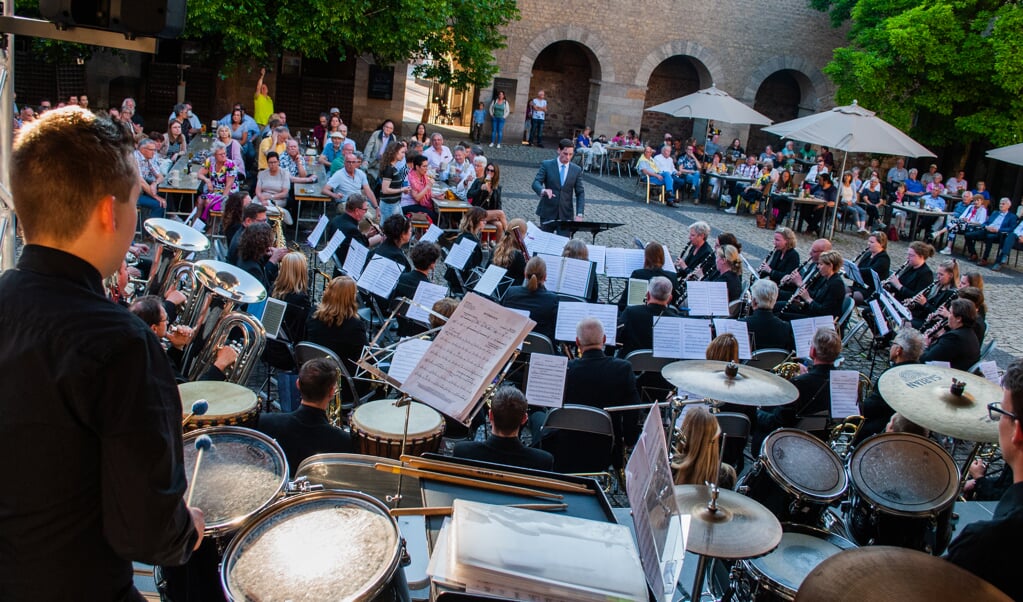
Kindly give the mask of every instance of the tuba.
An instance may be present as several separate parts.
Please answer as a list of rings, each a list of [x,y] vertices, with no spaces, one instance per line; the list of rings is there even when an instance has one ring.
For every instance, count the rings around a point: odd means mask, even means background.
[[[213,260],[202,260],[194,264],[193,273],[199,290],[194,296],[188,317],[190,326],[196,329],[198,340],[201,327],[206,323],[214,295],[223,300],[223,307],[210,335],[187,371],[189,380],[196,380],[214,363],[218,349],[227,344],[237,344],[240,348],[238,359],[225,373],[226,381],[238,384],[244,384],[261,355],[266,342],[266,333],[260,321],[247,313],[232,311],[236,303],[250,304],[265,301],[267,294],[265,288],[252,276],[243,270],[229,264]],[[228,336],[241,332],[241,341],[229,341]],[[186,351],[186,361],[191,360],[193,342]]]
[[[180,273],[183,266],[190,268],[191,264],[182,258],[186,252],[193,253],[203,252],[209,249],[210,243],[207,237],[193,228],[181,222],[162,218],[148,218],[144,224],[145,230],[156,240],[149,280],[144,288],[154,294],[159,294],[169,290],[173,285],[176,275]]]

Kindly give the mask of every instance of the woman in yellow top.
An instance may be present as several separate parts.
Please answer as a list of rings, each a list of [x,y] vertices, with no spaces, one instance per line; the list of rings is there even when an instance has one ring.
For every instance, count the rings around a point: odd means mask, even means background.
[[[274,110],[274,106],[272,98],[268,94],[268,88],[264,83],[266,68],[260,68],[260,76],[257,82],[254,98],[254,119],[261,128],[265,128],[270,117]]]

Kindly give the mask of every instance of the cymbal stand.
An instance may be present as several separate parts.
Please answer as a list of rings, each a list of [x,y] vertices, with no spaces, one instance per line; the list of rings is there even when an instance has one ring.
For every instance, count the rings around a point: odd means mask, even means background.
[[[405,416],[402,434],[400,453],[399,457],[404,456],[406,451],[407,440],[412,398],[403,393],[400,398],[395,401],[394,405],[397,407],[405,406]],[[387,503],[394,503],[395,508],[399,507],[403,497],[401,493],[404,475],[404,471],[398,472],[398,480],[395,494],[386,496]]]
[[[698,558],[696,573],[694,579],[693,587],[690,593],[690,598],[695,602],[699,602],[702,600],[703,588],[708,565],[709,557],[701,554],[696,554]],[[718,476],[715,476],[715,483],[706,482],[710,492],[711,497],[705,510],[713,516],[717,516],[719,510],[716,503],[719,495],[719,488],[716,482]]]

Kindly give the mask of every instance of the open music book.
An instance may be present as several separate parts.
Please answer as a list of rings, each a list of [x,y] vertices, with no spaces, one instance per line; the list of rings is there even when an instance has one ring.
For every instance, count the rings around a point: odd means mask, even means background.
[[[319,242],[325,231],[329,221],[326,215],[321,215],[316,225],[307,238],[307,245],[314,249]]]
[[[547,273],[546,288],[551,291],[583,298],[587,296],[589,286],[590,266],[590,261],[543,254],[538,254],[546,263]]]
[[[348,253],[343,264],[342,269],[345,273],[354,279],[358,280],[365,266],[368,255],[368,248],[357,241],[352,240],[350,244]]]
[[[468,238],[463,238],[458,243],[453,245],[444,261],[445,264],[458,270],[462,270],[475,249],[478,245],[478,243]]]
[[[570,239],[567,237],[544,231],[532,222],[528,222],[527,227],[527,231],[523,239],[524,244],[531,255],[544,254],[560,256],[565,246]]]
[[[747,323],[738,320],[714,318],[713,321],[716,337],[729,332],[736,337],[739,347],[739,359],[744,360],[752,359],[752,354],[750,342],[750,336]]]
[[[644,251],[640,249],[606,248],[604,269],[608,278],[629,278],[633,272],[638,269],[642,269],[644,264]]]
[[[507,271],[505,268],[491,264],[475,284],[472,290],[485,296],[492,296],[496,287],[500,284]]]
[[[653,324],[653,357],[684,359],[705,359],[706,349],[712,340],[711,331],[711,320],[705,319],[657,316]]]
[[[796,356],[799,358],[809,358],[809,353],[813,337],[818,329],[825,328],[835,329],[834,318],[830,315],[791,320],[790,324],[794,335],[796,350]]]
[[[567,371],[568,358],[563,355],[538,354],[530,355],[528,375],[526,385],[525,395],[530,405],[549,407],[562,407]]]
[[[617,306],[613,305],[575,302],[560,302],[558,308],[555,337],[558,341],[575,341],[577,324],[587,317],[595,317],[602,323],[607,341],[607,345],[614,346],[616,342],[617,324]]]
[[[382,298],[389,298],[397,283],[403,269],[399,264],[390,259],[380,256],[375,256],[368,263],[357,281],[357,287]]]
[[[407,318],[423,324],[429,324],[429,314],[425,309],[432,309],[433,305],[439,300],[447,296],[449,289],[445,286],[438,285],[428,282],[420,282],[412,300],[413,302],[406,310],[405,315]]]
[[[690,315],[697,316],[720,316],[729,317],[730,313],[727,286],[726,282],[707,282],[694,280],[686,282],[687,301]]]
[[[318,252],[317,255],[321,263],[327,263],[331,258],[346,238],[345,234],[339,228],[334,234],[323,249]]]

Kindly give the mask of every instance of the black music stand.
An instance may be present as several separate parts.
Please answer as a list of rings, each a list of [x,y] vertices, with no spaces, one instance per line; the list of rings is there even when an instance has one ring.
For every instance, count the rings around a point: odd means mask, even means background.
[[[574,238],[575,233],[582,231],[590,233],[593,239],[593,244],[595,244],[596,235],[601,232],[623,225],[619,223],[600,222],[565,220],[558,220],[553,222],[559,232],[568,232],[570,238]]]

